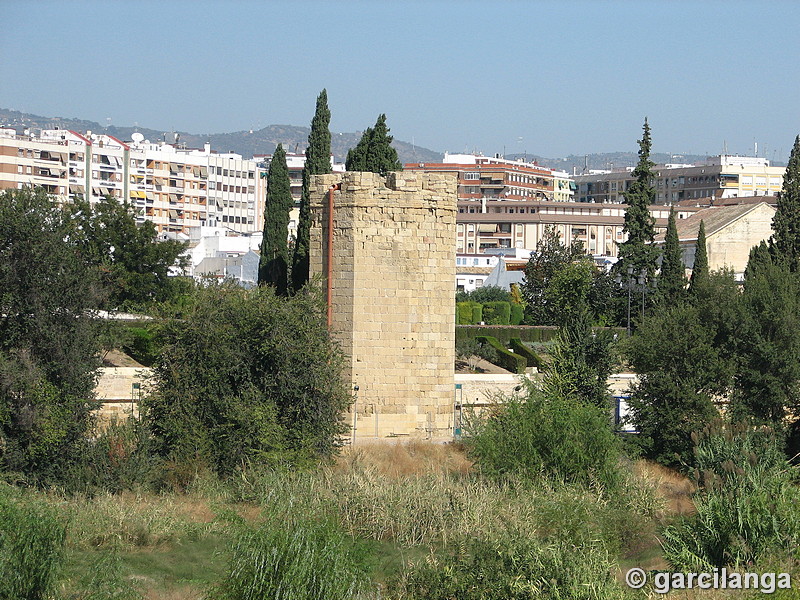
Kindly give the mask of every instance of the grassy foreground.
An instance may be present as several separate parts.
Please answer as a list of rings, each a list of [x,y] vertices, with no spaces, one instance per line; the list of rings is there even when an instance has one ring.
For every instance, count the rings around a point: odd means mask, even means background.
[[[669,470],[642,462],[629,465],[630,476],[623,491],[613,499],[589,487],[540,481],[533,484],[491,481],[475,473],[469,460],[457,446],[412,442],[403,444],[366,446],[345,449],[336,464],[301,473],[246,473],[224,483],[200,476],[187,491],[160,494],[127,492],[115,495],[73,496],[14,489],[13,496],[51,508],[66,525],[66,553],[55,573],[59,598],[90,600],[238,598],[448,598],[441,590],[473,585],[474,581],[455,581],[459,573],[476,573],[493,593],[484,598],[573,598],[577,600],[653,597],[627,589],[621,577],[628,568],[666,569],[658,534],[662,526],[682,514],[692,514],[691,483]],[[246,591],[241,581],[254,581],[268,569],[278,569],[288,580],[316,591],[307,595],[285,584]],[[749,597],[729,592],[672,593],[681,598]],[[516,570],[535,586],[521,590],[501,573]],[[318,573],[324,564],[325,578]]]

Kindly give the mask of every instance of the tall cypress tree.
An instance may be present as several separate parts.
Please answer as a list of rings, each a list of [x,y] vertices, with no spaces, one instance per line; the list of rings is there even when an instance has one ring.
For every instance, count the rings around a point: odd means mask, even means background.
[[[701,286],[707,282],[709,277],[709,270],[705,229],[704,222],[701,220],[696,244],[694,262],[690,282],[689,292],[694,295]]]
[[[289,254],[287,241],[289,217],[293,203],[285,151],[280,143],[276,149],[269,166],[264,221],[264,228],[258,277],[259,285],[267,284],[275,286],[277,295],[286,295],[288,291],[288,276]]]
[[[773,219],[772,227],[774,232],[772,239],[773,252],[779,257],[786,260],[791,270],[796,271],[800,270],[800,136],[797,135],[785,173],[781,192],[778,195],[777,210]]]
[[[680,247],[676,223],[675,210],[671,209],[669,217],[662,260],[659,284],[659,295],[663,302],[674,303],[680,301],[685,296],[685,269],[682,259],[682,252]]]
[[[639,143],[639,161],[632,174],[635,178],[629,189],[623,193],[627,207],[624,220],[624,229],[628,239],[619,246],[619,261],[616,266],[617,272],[624,273],[631,266],[637,274],[645,268],[651,277],[656,271],[657,250],[652,243],[655,235],[654,220],[649,211],[649,206],[655,202],[656,193],[654,186],[655,175],[653,171],[654,163],[650,160],[651,144],[650,128],[646,118],[643,127],[643,136]]]
[[[312,120],[306,153],[306,160],[302,175],[302,190],[299,220],[292,266],[292,288],[296,291],[300,290],[309,278],[310,238],[310,192],[311,180],[313,175],[330,173],[331,169],[330,159],[331,137],[329,128],[330,118],[330,111],[327,104],[327,93],[324,88],[317,98],[315,114]]]
[[[389,133],[389,129],[386,124],[386,114],[380,114],[373,129],[368,127],[356,146],[348,152],[345,168],[349,171],[361,171],[378,173],[385,176],[389,171],[402,171],[402,165],[399,160],[397,152],[391,145],[393,138]]]

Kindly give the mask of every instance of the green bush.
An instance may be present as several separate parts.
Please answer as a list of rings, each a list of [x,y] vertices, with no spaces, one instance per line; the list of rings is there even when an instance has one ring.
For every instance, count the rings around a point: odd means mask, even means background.
[[[524,318],[524,309],[523,305],[516,303],[510,303],[510,325],[515,326],[520,325]]]
[[[481,306],[480,304],[472,301],[466,301],[457,303],[457,324],[462,325],[469,325],[479,323],[482,317]]]
[[[538,343],[551,341],[557,334],[557,328],[546,326],[500,326],[460,325],[456,327],[456,339],[473,338],[480,336],[491,336],[497,338],[502,344],[507,344],[512,337],[517,337],[526,343]]]
[[[396,586],[410,599],[429,600],[530,600],[534,599],[549,600],[575,599],[588,600],[621,600],[625,595],[612,574],[615,566],[602,544],[597,542],[579,546],[560,541],[543,542],[535,538],[507,534],[490,538],[470,538],[438,554],[431,554],[428,560],[412,566]]]
[[[488,325],[510,325],[510,320],[511,306],[509,302],[496,301],[494,302],[487,302],[483,304],[483,320]]]
[[[482,304],[478,303],[473,303],[472,308],[472,319],[471,324],[475,325],[476,324],[480,324],[483,320],[483,308]]]
[[[747,565],[777,555],[792,555],[800,545],[800,493],[793,468],[788,464],[782,452],[783,440],[768,429],[751,429],[744,425],[723,427],[718,423],[693,436],[696,443],[694,453],[697,466],[694,477],[699,487],[694,499],[697,513],[668,527],[663,531],[665,557],[677,569],[710,569],[715,567]]]
[[[527,363],[525,357],[516,354],[507,350],[505,346],[499,342],[496,338],[489,336],[480,336],[475,339],[483,346],[487,346],[493,349],[496,353],[496,359],[491,361],[503,368],[513,373],[520,374],[524,374]]]
[[[330,523],[300,522],[293,525],[277,522],[268,523],[256,530],[244,529],[239,533],[231,550],[231,557],[225,578],[212,595],[216,600],[252,600],[266,598],[273,600],[350,600],[359,594],[366,581],[366,570],[351,540]]]
[[[527,366],[541,368],[543,365],[541,358],[520,340],[520,338],[511,338],[509,344],[514,353],[525,358]]]
[[[490,477],[520,477],[533,480],[544,475],[561,482],[601,486],[605,490],[616,489],[622,481],[621,460],[621,442],[612,430],[607,413],[601,409],[562,398],[548,398],[532,385],[528,385],[527,398],[510,397],[491,415],[472,424],[465,443],[480,472]]]
[[[160,352],[160,347],[156,340],[156,334],[152,328],[144,327],[130,327],[127,331],[129,335],[129,339],[125,343],[122,349],[135,360],[146,367],[151,367],[156,361]]]
[[[56,573],[61,562],[65,537],[65,528],[54,510],[42,503],[13,496],[11,490],[3,489],[0,493],[0,600],[44,600],[52,597]]]

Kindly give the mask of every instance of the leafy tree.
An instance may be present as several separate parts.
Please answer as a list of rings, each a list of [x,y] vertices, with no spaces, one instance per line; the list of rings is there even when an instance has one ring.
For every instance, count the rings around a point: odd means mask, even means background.
[[[783,425],[788,411],[797,416],[800,410],[800,275],[792,272],[789,264],[781,262],[777,264],[748,265],[748,272],[741,300],[741,309],[735,332],[735,345],[738,361],[731,411],[738,417],[752,417],[758,421]]]
[[[95,267],[106,290],[107,296],[104,306],[111,309],[141,309],[153,303],[173,300],[187,289],[184,281],[170,275],[172,267],[183,268],[186,259],[182,255],[186,249],[186,244],[175,240],[157,241],[155,227],[149,220],[137,225],[134,209],[127,201],[121,203],[109,195],[92,207],[86,200],[77,200],[70,209],[72,222],[75,228],[71,235],[79,247],[81,259]]]
[[[654,163],[650,160],[651,144],[650,126],[645,118],[642,138],[639,142],[639,161],[633,171],[634,180],[629,189],[623,193],[627,207],[624,220],[624,231],[627,235],[626,241],[621,244],[619,250],[619,260],[615,266],[616,273],[626,273],[631,266],[637,274],[644,268],[650,276],[655,275],[657,251],[653,244],[655,222],[649,211],[649,206],[654,204],[656,196],[654,185],[655,175],[653,171]]]
[[[689,290],[690,294],[695,295],[698,289],[708,281],[709,272],[706,238],[704,222],[701,219],[695,250],[694,262],[690,282]]]
[[[751,248],[748,259],[748,262],[744,273],[745,283],[748,279],[752,279],[755,275],[774,262],[770,248],[766,242],[762,240],[759,244]]]
[[[293,290],[298,291],[308,282],[310,265],[310,196],[311,182],[313,175],[330,173],[331,169],[330,159],[331,137],[329,126],[331,114],[327,102],[327,93],[324,88],[317,98],[315,114],[312,120],[306,153],[306,160],[302,174],[302,188],[299,219],[291,272]]]
[[[691,434],[705,427],[717,413],[713,403],[715,397],[725,394],[729,389],[733,367],[720,342],[720,329],[724,327],[727,316],[719,313],[715,317],[703,306],[682,304],[663,308],[649,314],[629,341],[627,351],[629,362],[639,376],[639,383],[633,387],[630,402],[633,419],[641,434],[637,439],[647,457],[670,466],[678,466],[683,461],[690,462],[692,447]],[[708,296],[709,300],[721,301],[720,294]],[[720,282],[721,288],[730,292],[726,282]],[[727,306],[735,302],[735,298],[727,298]]]
[[[581,242],[575,242],[569,246],[562,243],[560,236],[555,226],[547,226],[544,231],[542,237],[538,242],[536,249],[525,268],[525,277],[522,286],[522,293],[526,303],[526,324],[545,325],[552,324],[559,306],[550,304],[552,297],[548,297],[547,292],[553,278],[560,270],[577,258],[584,255]]]
[[[331,455],[337,447],[339,437],[346,429],[341,419],[351,400],[341,378],[342,358],[325,325],[324,306],[320,293],[298,294],[287,299],[276,296],[273,288],[266,285],[246,291],[236,286],[213,286],[200,292],[197,305],[183,319],[167,322],[162,333],[165,345],[155,369],[155,391],[143,401],[143,415],[151,431],[157,453],[187,468],[210,468],[225,476],[247,461],[293,462]]]
[[[79,456],[93,422],[91,408],[98,358],[100,324],[94,316],[101,299],[96,270],[88,266],[73,238],[74,230],[66,211],[48,197],[43,189],[7,190],[0,195],[0,464],[10,470],[28,473],[43,479],[55,479],[63,474],[66,462]]]
[[[661,268],[658,291],[660,299],[665,303],[673,304],[682,300],[685,294],[685,269],[682,259],[682,253],[679,242],[674,209],[671,209],[669,217]]]
[[[472,423],[467,440],[468,452],[475,458],[479,470],[486,475],[500,478],[512,476],[528,479],[537,479],[544,475],[563,482],[589,485],[599,483],[607,490],[615,488],[620,482],[621,474],[619,460],[621,455],[620,442],[609,425],[608,411],[558,395],[552,396],[527,383],[524,398],[515,396],[505,399],[500,408],[489,416]]]
[[[270,163],[267,181],[267,195],[265,207],[264,229],[258,278],[259,284],[273,285],[278,295],[285,296],[288,292],[288,274],[289,254],[287,241],[289,216],[293,203],[290,187],[290,182],[285,152],[279,143]]]
[[[362,171],[378,173],[385,176],[389,171],[402,171],[402,165],[398,158],[397,152],[391,145],[393,138],[389,133],[389,129],[386,124],[386,114],[380,114],[374,128],[367,128],[356,146],[347,152],[346,169],[350,171]]]
[[[773,232],[772,241],[777,255],[782,256],[790,264],[792,271],[797,271],[800,266],[800,136],[797,135],[785,173],[781,192],[778,194],[777,208],[772,224]]]
[[[547,397],[557,397],[599,408],[608,411],[610,398],[607,381],[613,369],[614,361],[612,350],[613,336],[606,330],[593,331],[588,311],[585,307],[576,313],[561,327],[551,354],[551,360],[544,376],[544,389]]]

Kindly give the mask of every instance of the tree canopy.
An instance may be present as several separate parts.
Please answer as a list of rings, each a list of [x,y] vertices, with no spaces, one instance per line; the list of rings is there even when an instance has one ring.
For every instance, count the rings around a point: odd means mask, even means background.
[[[772,224],[773,232],[772,241],[776,255],[787,261],[793,271],[800,271],[800,136],[797,135],[784,176],[783,185],[777,200],[777,208]]]
[[[265,284],[274,286],[278,295],[288,294],[288,271],[289,265],[288,228],[290,213],[293,203],[285,151],[279,143],[270,163],[267,180],[267,195],[265,204],[264,227],[260,256],[258,279],[259,284]]]
[[[95,315],[101,301],[99,274],[85,259],[82,245],[67,211],[51,200],[42,188],[32,189],[7,190],[0,195],[0,461],[7,469],[46,478],[57,475],[67,460],[78,458],[92,424],[91,409],[99,349],[100,324]]]
[[[306,160],[302,174],[302,189],[299,219],[291,271],[292,287],[294,291],[298,291],[308,282],[310,266],[310,191],[311,179],[313,175],[330,173],[331,169],[330,157],[331,147],[331,137],[329,126],[331,115],[327,101],[327,93],[324,88],[317,98],[315,113],[311,123],[311,129],[308,140],[308,146],[305,153]]]
[[[289,464],[330,455],[337,446],[340,435],[346,430],[341,417],[352,401],[340,375],[343,359],[326,328],[321,293],[298,294],[288,298],[278,297],[269,285],[248,290],[225,285],[200,290],[197,304],[181,319],[165,323],[162,333],[165,345],[155,369],[156,383],[154,392],[142,402],[144,419],[152,433],[157,454],[195,468],[209,468],[225,476],[250,461]]]
[[[183,268],[186,260],[182,256],[187,247],[185,243],[175,240],[157,241],[155,226],[149,220],[137,225],[134,208],[126,201],[120,202],[112,197],[106,197],[94,205],[85,200],[78,200],[72,205],[65,206],[73,227],[72,238],[78,247],[81,259],[96,268],[107,295],[104,306],[111,309],[141,310],[151,303],[169,301],[185,290],[177,278],[169,275],[172,268]]]
[[[645,268],[649,276],[654,276],[656,269],[657,250],[653,244],[655,232],[654,225],[655,221],[649,211],[649,206],[654,204],[656,195],[654,185],[655,175],[653,171],[654,163],[650,160],[651,144],[650,127],[646,118],[643,127],[643,135],[639,143],[639,161],[633,171],[634,180],[628,190],[623,193],[627,205],[623,229],[628,238],[619,246],[619,262],[615,265],[617,273],[625,273],[630,266],[638,274]]]
[[[389,171],[402,171],[402,165],[399,160],[397,152],[391,145],[393,138],[389,133],[389,129],[386,124],[386,114],[380,114],[373,129],[368,127],[356,146],[348,151],[346,162],[346,170],[351,171],[374,172],[385,176]]]
[[[658,295],[663,302],[673,304],[682,300],[685,295],[685,269],[682,258],[682,253],[678,237],[675,212],[672,208],[669,216],[658,286]]]

